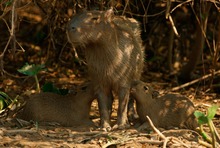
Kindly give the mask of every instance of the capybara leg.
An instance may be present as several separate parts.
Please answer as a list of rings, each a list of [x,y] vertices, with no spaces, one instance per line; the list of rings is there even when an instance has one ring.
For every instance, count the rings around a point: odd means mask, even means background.
[[[108,108],[109,104],[109,98],[103,91],[99,91],[98,96],[98,103],[100,115],[100,120],[101,128],[103,128],[103,130],[108,131],[112,130],[111,129],[110,122],[109,107]]]
[[[129,122],[133,122],[133,121],[137,120],[138,116],[138,115],[135,109],[134,104],[134,99],[130,94],[130,98],[128,104],[128,118]]]
[[[145,122],[138,127],[137,130],[139,131],[150,130],[150,127],[148,121]]]
[[[112,108],[112,106],[114,98],[111,90],[108,94],[108,100],[107,104],[108,106],[109,118],[111,118]]]
[[[121,88],[119,91],[119,96],[118,94],[119,102],[118,110],[117,115],[118,113],[117,125],[114,126],[114,128],[123,129],[129,127],[130,127],[129,122],[128,124],[127,112],[129,97],[129,95],[130,93],[128,88]]]

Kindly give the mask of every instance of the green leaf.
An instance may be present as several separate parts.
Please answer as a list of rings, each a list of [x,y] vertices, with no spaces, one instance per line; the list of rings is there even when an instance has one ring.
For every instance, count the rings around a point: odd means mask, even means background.
[[[64,95],[68,94],[69,90],[67,89],[59,89],[55,87],[54,87],[53,83],[49,82],[47,83],[45,83],[42,88],[43,92],[52,92],[60,95]]]
[[[11,104],[13,100],[5,93],[0,91],[0,110],[1,110],[5,108]]]
[[[66,95],[70,92],[69,91],[68,89],[59,89],[60,95]]]
[[[1,91],[0,92],[0,97],[4,97],[7,101],[8,99],[10,103],[11,102],[14,100],[10,98],[12,97],[10,97],[5,93]]]
[[[5,2],[5,6],[10,6],[13,2],[13,0],[7,0],[9,1]]]
[[[203,113],[199,111],[195,111],[194,114],[197,119],[198,119],[198,123],[201,125],[202,124],[204,124],[208,123],[208,119],[206,115]]]
[[[45,83],[42,88],[43,92],[51,92],[59,94],[59,90],[55,87],[54,87],[53,83],[49,82],[47,83]]]
[[[4,99],[0,98],[0,110],[1,110],[7,107],[6,103],[5,103]]]
[[[213,119],[215,115],[218,108],[218,106],[217,105],[213,105],[209,108],[208,109],[207,118],[211,120]]]
[[[37,75],[40,71],[44,70],[45,66],[46,65],[36,65],[34,64],[30,65],[27,63],[20,69],[18,69],[18,73],[19,72],[26,75],[31,76]]]
[[[210,141],[210,139],[209,135],[205,132],[201,132],[201,134],[202,138],[206,140],[206,141]]]
[[[194,114],[195,117],[198,118],[205,115],[203,114],[205,113],[203,113],[199,111],[195,111]]]

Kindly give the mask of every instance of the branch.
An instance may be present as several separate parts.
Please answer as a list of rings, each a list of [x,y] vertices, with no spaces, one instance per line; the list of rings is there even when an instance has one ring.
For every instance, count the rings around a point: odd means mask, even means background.
[[[220,70],[217,71],[213,73],[215,74],[210,73],[212,74],[209,74],[205,75],[200,78],[196,79],[192,81],[179,86],[172,88],[171,91],[176,91],[183,88],[187,87],[200,81],[208,78],[214,75],[220,74]]]

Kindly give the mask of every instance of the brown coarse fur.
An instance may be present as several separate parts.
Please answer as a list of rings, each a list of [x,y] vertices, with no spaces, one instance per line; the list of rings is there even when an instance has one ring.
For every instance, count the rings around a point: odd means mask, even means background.
[[[89,87],[85,88],[87,89],[81,91],[76,94],[69,94],[64,96],[57,94],[49,92],[44,92],[37,94],[31,95],[29,99],[26,103],[23,110],[21,112],[17,117],[28,121],[32,120],[40,123],[51,122],[56,122],[64,126],[84,126],[93,125],[93,122],[89,119],[90,115],[89,115],[91,104],[94,98],[92,89]]]
[[[136,81],[133,86],[131,90],[131,94],[133,95],[136,100],[137,113],[138,113],[141,123],[145,123],[139,128],[141,129],[145,128],[149,128],[149,125],[146,116],[149,116],[152,121],[156,127],[159,127],[167,129],[174,127],[193,129],[194,129],[199,126],[198,125],[195,117],[194,114],[195,109],[193,103],[186,97],[179,94],[166,94],[162,96],[157,98],[152,98],[154,91],[150,85],[140,81]]]
[[[122,128],[128,125],[127,116],[127,108],[129,97],[129,92],[132,80],[139,80],[141,75],[143,64],[143,48],[141,39],[140,34],[140,28],[139,24],[135,19],[118,16],[114,16],[112,9],[107,11],[85,11],[81,13],[74,16],[71,20],[67,28],[68,39],[75,47],[79,46],[85,50],[85,54],[88,65],[89,73],[90,76],[95,85],[96,93],[98,95],[98,99],[101,121],[101,126],[104,128],[110,128],[110,118],[112,101],[113,97],[112,92],[113,90],[115,92],[119,99],[118,116],[117,125],[121,126]]]

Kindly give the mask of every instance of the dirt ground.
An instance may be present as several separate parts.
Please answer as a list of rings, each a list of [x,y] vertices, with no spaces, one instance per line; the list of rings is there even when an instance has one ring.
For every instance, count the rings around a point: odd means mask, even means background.
[[[63,127],[56,123],[52,123],[49,125],[39,125],[36,123],[27,122],[9,117],[9,115],[5,116],[8,111],[1,112],[0,133],[0,147],[71,147],[75,148],[88,147],[107,147],[112,148],[117,147],[130,148],[143,147],[141,148],[150,147],[162,147],[165,145],[172,148],[187,147],[192,147],[199,148],[212,146],[210,144],[205,146],[201,141],[205,142],[199,133],[185,129],[175,129],[169,130],[159,129],[161,133],[165,135],[166,140],[161,138],[158,134],[153,131],[138,131],[133,125],[131,128],[124,130],[116,130],[108,132],[101,131],[98,127],[99,123],[99,114],[96,100],[92,103],[91,112],[91,118],[97,126],[95,127]],[[192,87],[178,92],[189,97],[193,102],[198,110],[205,112],[210,105],[215,104],[220,105],[219,95],[214,93],[206,93],[199,87]],[[31,79],[15,78],[5,75],[4,78],[3,83],[0,84],[1,88],[5,88],[6,92],[11,96],[15,96],[23,90],[34,92],[34,83]],[[55,75],[51,76],[51,72],[49,73],[43,73],[47,80],[54,81],[57,86],[63,86],[61,87],[76,89],[78,84],[85,80],[81,78],[71,77],[64,77],[64,75]],[[168,92],[171,88],[169,84],[158,80],[155,76],[151,83],[153,87],[161,93]],[[219,119],[220,111],[219,109],[214,120],[214,124],[219,133],[220,130],[220,123]],[[117,99],[113,106],[112,123],[114,124],[117,118],[116,112],[117,106]],[[148,73],[145,77],[152,77],[153,73]],[[204,130],[209,131],[207,125]],[[28,85],[20,85],[24,83]],[[164,143],[167,139],[167,144]]]

